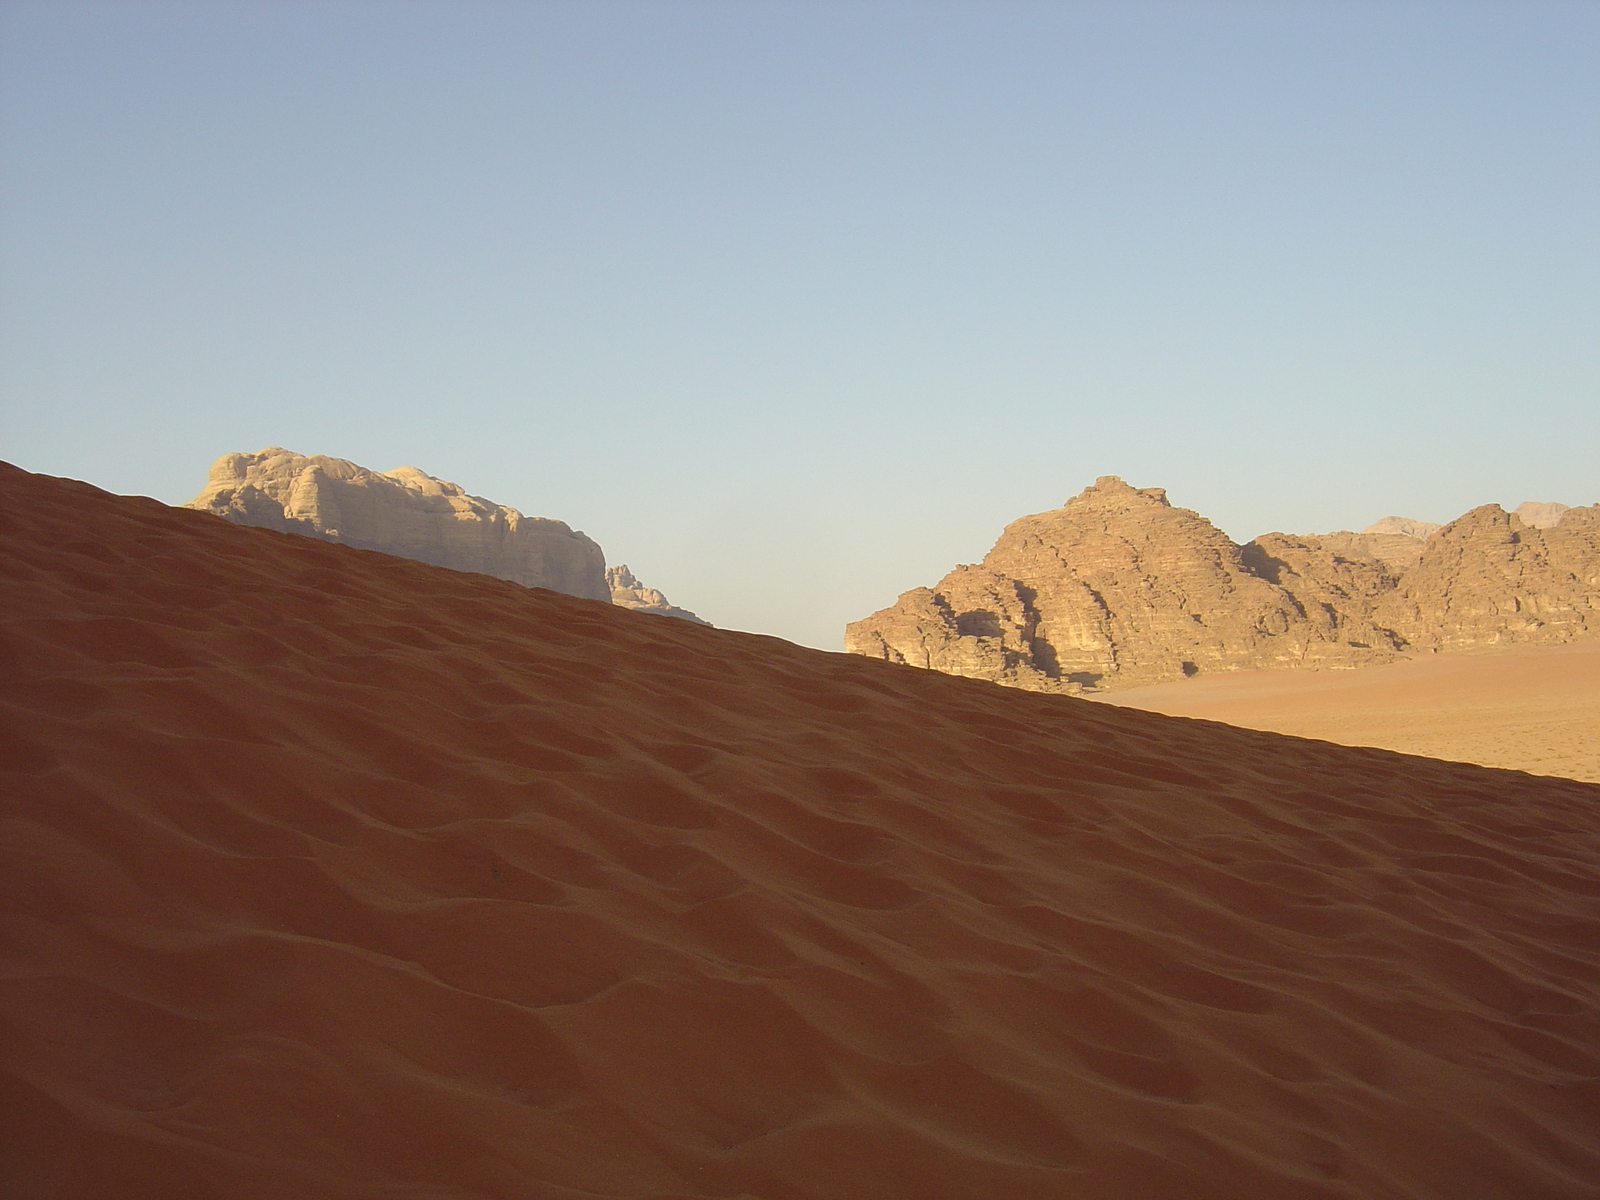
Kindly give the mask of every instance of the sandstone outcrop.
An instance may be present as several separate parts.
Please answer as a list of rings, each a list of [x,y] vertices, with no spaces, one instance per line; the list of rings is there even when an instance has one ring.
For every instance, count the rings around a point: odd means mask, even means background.
[[[1526,643],[1556,643],[1600,633],[1600,505],[1563,510],[1555,527],[1534,528],[1496,504],[1477,507],[1440,530],[1427,544],[1420,559],[1375,606],[1375,616],[1416,649],[1441,651]]]
[[[206,511],[237,523],[295,533],[602,601],[611,599],[601,547],[560,520],[525,516],[517,510],[466,493],[463,488],[407,466],[381,474],[340,458],[301,455],[276,447],[253,453],[223,455],[213,466],[206,489],[184,506]]]
[[[850,652],[1039,691],[1069,692],[1137,686],[1221,670],[1356,666],[1392,660],[1409,651],[1460,649],[1529,641],[1563,641],[1600,632],[1600,507],[1563,511],[1558,526],[1538,531],[1495,505],[1476,510],[1445,527],[1395,516],[1361,530],[1317,535],[1268,534],[1240,547],[1198,514],[1169,504],[1162,488],[1132,488],[1117,477],[1103,477],[1062,508],[1013,521],[980,564],[959,566],[935,586],[907,591],[896,604],[847,627],[845,645]]]
[[[1390,516],[1366,527],[1357,534],[1341,532],[1324,536],[1331,539],[1349,538],[1348,547],[1334,543],[1329,546],[1337,553],[1343,551],[1357,555],[1365,555],[1378,559],[1396,572],[1404,570],[1417,562],[1427,541],[1441,529],[1439,524],[1410,518]]]
[[[702,625],[711,625],[691,611],[672,605],[661,591],[644,586],[631,572],[627,564],[606,568],[605,577],[609,588],[611,602],[615,605],[637,611],[678,618]]]
[[[1285,589],[1308,615],[1320,609],[1339,627],[1349,629],[1352,642],[1367,647],[1378,645],[1392,650],[1400,647],[1393,634],[1372,624],[1375,600],[1395,586],[1402,571],[1420,554],[1423,542],[1405,535],[1338,532],[1326,534],[1296,535],[1269,532],[1241,547],[1241,558],[1251,572]],[[1391,540],[1415,543],[1415,549],[1390,544]]]
[[[1044,691],[1078,691],[1086,687],[1135,686],[1216,670],[1311,665],[1356,665],[1395,657],[1395,641],[1360,616],[1320,601],[1323,591],[1348,587],[1326,571],[1312,579],[1296,565],[1305,555],[1287,543],[1266,548],[1258,559],[1280,551],[1277,570],[1302,586],[1308,601],[1263,574],[1261,563],[1247,563],[1242,549],[1197,513],[1170,505],[1162,488],[1138,489],[1108,475],[1057,510],[1022,518],[1008,526],[982,564],[958,567],[933,587],[908,591],[895,605],[846,628],[847,651]],[[1374,568],[1350,568],[1364,579]]]

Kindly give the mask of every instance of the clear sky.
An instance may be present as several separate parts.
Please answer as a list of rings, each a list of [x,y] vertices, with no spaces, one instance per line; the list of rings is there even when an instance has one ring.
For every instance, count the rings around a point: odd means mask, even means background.
[[[349,458],[380,471],[408,463],[531,514],[564,518],[677,602],[717,623],[837,649],[843,625],[983,554],[1010,518],[1058,505],[1102,473],[1162,487],[1239,538],[1360,526],[1392,512],[1442,522],[1481,502],[1600,501],[1600,4],[1261,0],[1255,3],[824,0],[504,2],[4,2],[0,16],[0,458],[175,503],[197,493],[218,454],[273,445]]]

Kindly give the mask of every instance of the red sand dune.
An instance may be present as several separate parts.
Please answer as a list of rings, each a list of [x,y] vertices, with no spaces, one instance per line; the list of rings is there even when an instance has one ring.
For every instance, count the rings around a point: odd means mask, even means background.
[[[106,1200],[758,1198],[762,1200],[1248,1200],[1353,1197],[1526,1200],[1600,1196],[1600,787],[1314,742],[1029,693],[647,615],[223,521],[7,468],[0,470],[4,602],[5,1196]]]

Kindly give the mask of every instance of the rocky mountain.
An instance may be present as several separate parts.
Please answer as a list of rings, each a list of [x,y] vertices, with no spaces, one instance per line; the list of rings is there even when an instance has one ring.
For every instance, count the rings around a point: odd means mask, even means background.
[[[1561,522],[1564,513],[1569,512],[1569,506],[1560,503],[1527,501],[1519,504],[1513,512],[1526,526],[1542,529],[1553,528]]]
[[[1442,527],[1438,524],[1400,516],[1388,516],[1364,528],[1361,533],[1371,535],[1398,535],[1424,541]]]
[[[1600,631],[1600,515],[1600,508],[1570,510],[1550,531],[1537,530],[1496,506],[1476,510],[1445,527],[1391,516],[1362,531],[1312,535],[1267,534],[1241,547],[1197,513],[1172,506],[1160,488],[1138,488],[1106,476],[1058,509],[1013,521],[980,565],[959,566],[936,585],[904,593],[896,604],[847,627],[845,643],[850,652],[1044,692],[1129,687],[1221,670],[1355,666],[1391,660],[1409,651],[1465,648],[1529,640],[1562,641]]]
[[[1396,572],[1416,564],[1427,541],[1442,528],[1439,524],[1401,517],[1390,516],[1366,527],[1356,536],[1343,531],[1322,536],[1330,540],[1329,545],[1337,554],[1347,544],[1352,552],[1377,558]],[[1350,538],[1349,543],[1341,543],[1336,540]]]
[[[602,601],[612,599],[601,547],[560,520],[525,516],[517,510],[468,494],[461,487],[407,466],[381,474],[339,458],[300,455],[275,446],[255,453],[228,454],[213,464],[206,489],[183,506],[209,512],[234,522],[295,533]]]
[[[1300,559],[1315,559],[1318,552],[1282,544],[1276,568],[1246,558],[1244,550],[1196,512],[1171,506],[1162,488],[1133,488],[1119,478],[1108,475],[1056,510],[1013,521],[980,565],[958,567],[933,587],[908,591],[894,606],[847,627],[846,649],[858,653],[1043,691],[1073,691],[1092,686],[1134,686],[1228,668],[1356,664],[1393,658],[1397,649],[1393,639],[1349,611],[1320,603],[1303,603],[1271,573],[1305,581]],[[1316,594],[1369,587],[1372,568],[1360,567],[1361,577],[1342,584],[1329,572],[1318,572],[1303,588]]]
[[[678,618],[702,625],[710,625],[691,611],[672,605],[661,591],[646,587],[632,574],[627,564],[606,568],[605,577],[610,590],[611,602],[615,605],[633,610]]]
[[[1375,605],[1375,619],[1397,632],[1410,648],[1439,651],[1536,642],[1565,642],[1600,633],[1600,505],[1563,510],[1556,525],[1535,528],[1495,504],[1471,510],[1430,538],[1420,558]]]

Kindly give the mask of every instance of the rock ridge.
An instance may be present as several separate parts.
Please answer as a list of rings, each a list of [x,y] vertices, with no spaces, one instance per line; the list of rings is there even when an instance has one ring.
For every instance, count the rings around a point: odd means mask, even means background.
[[[380,474],[344,459],[301,455],[278,446],[256,452],[223,455],[212,467],[206,489],[184,505],[237,523],[296,533],[456,569],[480,573],[608,603],[611,598],[602,550],[593,540],[559,520],[526,516],[516,509],[470,495],[457,484],[435,478],[412,466]]]
[[[1104,476],[1059,508],[1012,521],[980,564],[958,566],[931,588],[908,590],[894,605],[846,627],[845,646],[849,652],[1038,691],[1067,693],[1139,686],[1224,670],[1352,667],[1392,660],[1410,652],[1465,649],[1529,641],[1566,641],[1600,632],[1600,507],[1562,510],[1549,529],[1534,528],[1496,505],[1483,506],[1444,526],[1391,516],[1361,531],[1314,535],[1266,534],[1241,547],[1197,512],[1173,506],[1162,488],[1134,488],[1117,476]]]
[[[672,605],[661,591],[644,586],[632,573],[626,564],[605,569],[605,577],[609,588],[611,602],[615,605],[637,611],[673,617],[708,626],[711,624],[688,610]]]

